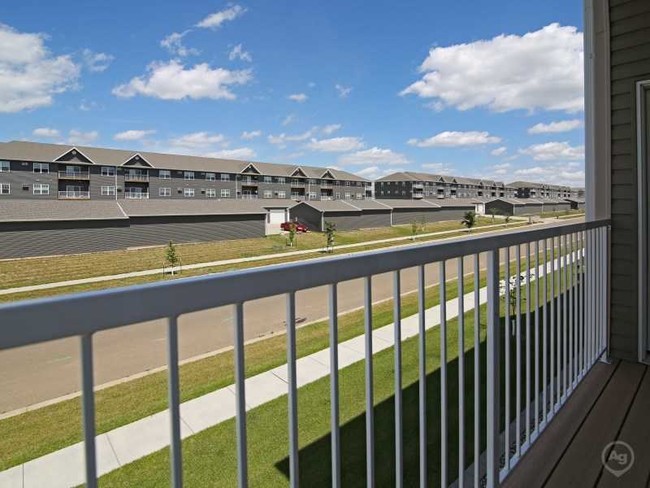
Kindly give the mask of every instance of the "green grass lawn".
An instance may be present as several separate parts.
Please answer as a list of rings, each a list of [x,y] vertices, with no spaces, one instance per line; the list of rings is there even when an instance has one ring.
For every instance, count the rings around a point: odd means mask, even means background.
[[[82,439],[80,415],[80,399],[72,399],[0,421],[0,471],[70,445]],[[98,433],[105,432],[163,410],[167,407],[167,372],[159,372],[96,392],[97,426]],[[212,357],[185,364],[180,369],[181,400],[186,401],[228,385],[234,382],[232,350]],[[283,364],[286,360],[285,336],[275,336],[264,340],[251,343],[246,346],[246,376],[250,377]],[[328,323],[323,321],[297,329],[298,352],[301,357],[328,347]],[[339,320],[339,338],[341,342],[363,334],[363,310],[340,315]],[[373,306],[373,326],[377,328],[392,323],[392,299]],[[414,292],[403,296],[402,305],[402,317],[417,314],[417,298]],[[425,307],[429,308],[439,303],[438,286],[427,288]],[[447,299],[454,299],[458,293],[456,279],[447,283]],[[466,280],[465,293],[473,290],[473,280]],[[481,272],[480,287],[486,286],[485,274]],[[512,275],[517,271],[514,261],[509,268]],[[526,266],[522,259],[522,269]]]
[[[287,401],[285,396],[250,411],[247,415],[249,475],[250,486],[286,486],[288,477],[288,457]],[[300,459],[300,484],[314,488],[331,486],[329,403],[329,376],[300,389],[298,399]],[[237,469],[234,420],[229,420],[183,441],[184,474],[186,486],[236,486]],[[341,370],[340,377],[341,442],[342,480],[345,486],[366,486],[364,361]],[[375,456],[377,486],[394,486],[395,467],[394,450],[394,349],[390,348],[373,356],[375,408]],[[414,337],[403,343],[403,453],[405,486],[418,486],[418,339]],[[428,485],[440,487],[440,329],[436,328],[427,332],[427,397]],[[473,311],[465,315],[465,336],[463,352],[465,366],[464,469],[473,463],[474,429],[474,327],[480,327],[480,357],[485,361],[486,305],[480,308],[479,324],[475,324]],[[448,321],[447,335],[448,361],[447,376],[448,472],[449,482],[453,481],[458,473],[459,425],[459,410],[458,359],[459,355],[458,320]],[[169,449],[166,448],[102,477],[99,484],[106,487],[143,486],[161,486],[169,484]],[[511,364],[509,373],[511,382],[510,422],[514,420],[516,404],[516,382],[515,338],[510,336]],[[525,405],[526,316],[523,312],[521,322],[522,358],[521,406]],[[542,359],[535,354],[535,342],[541,342],[541,335],[535,335],[535,311],[530,314],[531,339],[530,346],[532,364]],[[480,412],[485,412],[486,384],[486,368],[482,366],[480,378]],[[502,353],[501,397],[501,412],[505,410],[505,359]],[[546,286],[550,291],[550,281],[543,278],[531,284],[531,298],[536,296],[537,286]],[[480,431],[481,452],[485,446],[485,420],[483,416]],[[505,300],[502,299],[501,331],[505,332]],[[531,400],[535,396],[534,368],[531,368]],[[500,429],[506,427],[502,414]],[[522,299],[522,312],[527,309]],[[540,331],[544,330],[540,316]],[[539,391],[544,388],[540,380]]]
[[[141,284],[235,270],[267,265],[299,261],[316,257],[322,257],[389,248],[410,243],[407,241],[362,245],[350,250],[343,249],[335,250],[333,254],[315,254],[300,256],[291,256],[263,259],[257,261],[210,267],[192,270],[185,270],[180,274],[173,276],[158,274],[92,283],[60,287],[49,289],[15,293],[8,295],[0,295],[0,302],[17,301],[87,291],[93,291],[122,286]],[[54,258],[42,258],[0,262],[0,276],[2,276],[3,265],[10,263],[15,263],[16,267],[7,271],[8,275],[19,274],[21,267],[25,265],[27,261],[35,261],[30,266],[38,262],[43,266],[49,266],[48,270],[54,270],[61,275],[66,257],[58,257],[56,266],[53,261],[40,261]],[[439,228],[435,231],[452,230],[458,229],[458,233],[454,232],[441,236],[417,237],[415,242],[419,243],[460,236],[466,234],[456,222],[448,222],[429,225],[446,225],[454,227],[450,229]],[[298,250],[313,249],[318,249],[323,246],[321,241],[304,243],[302,239],[314,239],[314,235],[322,236],[318,234],[307,234],[298,238]],[[83,260],[84,256],[103,259],[110,253],[68,256],[72,258]],[[178,249],[217,245],[224,243],[219,243],[179,245]],[[492,223],[484,219],[477,229],[473,231],[474,234],[495,229],[480,229]],[[399,230],[406,235],[410,235],[410,228],[407,234],[404,226],[389,228]],[[511,228],[526,225],[521,223],[510,223],[507,228]],[[377,237],[369,237],[361,242],[380,239]],[[162,255],[164,249],[156,248],[155,253]],[[279,235],[264,239],[280,239]],[[37,273],[34,269],[25,272]],[[359,240],[360,236],[355,234],[354,238]],[[147,252],[151,253],[155,251],[148,248]],[[290,251],[297,248],[285,248]],[[137,251],[119,251],[128,253]],[[242,241],[226,241],[232,243]],[[67,278],[61,277],[54,281]],[[105,272],[97,275],[104,276]],[[338,244],[342,244],[337,238]],[[205,259],[199,262],[207,262]],[[58,260],[62,260],[60,265]],[[20,285],[6,286],[11,287]]]
[[[32,285],[161,268],[163,267],[165,246],[136,249],[51,257],[29,258],[0,261],[0,289],[28,286]],[[184,265],[222,260],[254,257],[291,251],[323,248],[325,244],[325,236],[317,231],[297,236],[297,248],[287,246],[287,236],[278,235],[259,238],[187,244],[177,244],[177,251]],[[336,232],[336,245],[353,244],[377,240],[411,236],[411,226],[395,226],[393,227]],[[427,223],[423,232],[429,233],[463,229],[459,221]],[[493,224],[488,218],[480,218],[477,227]]]

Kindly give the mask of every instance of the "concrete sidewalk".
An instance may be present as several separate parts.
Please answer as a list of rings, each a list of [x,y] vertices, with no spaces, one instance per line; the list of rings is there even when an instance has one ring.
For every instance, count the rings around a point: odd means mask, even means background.
[[[86,284],[112,281],[130,278],[162,274],[162,268],[102,276],[71,280],[5,289],[0,290],[0,295],[7,295],[26,292],[37,291]],[[190,270],[269,260],[273,259],[321,253],[325,252],[325,248],[316,248],[304,250],[270,254],[245,258],[240,258],[192,264],[182,266],[182,270]],[[337,246],[335,247],[336,251],[343,249],[351,249],[368,246],[404,241],[412,241],[412,236],[398,237]],[[468,232],[464,229],[459,229],[418,235],[414,243],[422,243],[418,239]],[[502,230],[507,229],[503,224],[494,224],[475,228],[475,230],[498,228]],[[499,231],[490,231],[480,234],[487,234]],[[179,272],[180,268],[174,268],[174,272]],[[510,228],[517,228],[513,224]]]
[[[96,437],[98,477],[170,445],[169,423],[169,411],[166,410],[100,435]],[[26,488],[47,486],[52,488],[76,486],[85,483],[83,443],[78,443],[0,473],[0,488]],[[180,404],[181,438],[186,438],[234,417],[236,412],[234,384]],[[288,393],[287,364],[272,369],[245,380],[247,411],[271,401]],[[298,360],[296,365],[298,388],[325,377],[330,374],[329,347]],[[340,370],[365,359],[364,335],[338,344]],[[394,343],[394,324],[390,324],[373,331],[373,354],[377,353],[392,347]],[[418,335],[419,313],[402,319],[402,341]],[[440,305],[425,310],[425,321],[427,330],[440,325]],[[560,257],[554,263],[548,262],[545,270],[543,265],[531,272],[531,281],[553,269],[560,269]],[[448,321],[458,316],[458,298],[446,301]],[[464,295],[464,313],[475,309],[474,291]],[[479,290],[479,305],[487,303],[487,287]],[[574,252],[567,260],[572,261],[577,257]]]

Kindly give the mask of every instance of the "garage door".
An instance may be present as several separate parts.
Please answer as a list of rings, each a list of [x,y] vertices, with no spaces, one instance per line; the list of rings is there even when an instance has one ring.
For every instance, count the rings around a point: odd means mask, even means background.
[[[280,225],[286,220],[286,213],[285,209],[269,209],[267,214],[266,225],[266,235],[279,234],[281,231]]]

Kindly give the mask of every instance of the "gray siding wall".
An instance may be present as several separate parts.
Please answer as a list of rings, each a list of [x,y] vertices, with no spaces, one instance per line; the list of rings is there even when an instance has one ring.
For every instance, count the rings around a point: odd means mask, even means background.
[[[384,210],[363,210],[361,215],[359,218],[358,228],[363,229],[385,227],[391,227],[391,212],[388,208]]]
[[[493,210],[496,214],[505,215],[521,215],[525,207],[521,206],[515,206],[507,202],[499,201],[494,201],[485,203],[485,211],[486,215],[490,215]]]
[[[290,218],[293,220],[297,219],[300,222],[306,224],[311,231],[323,231],[321,217],[321,212],[305,204],[300,204],[290,209]]]
[[[56,222],[51,222],[0,224],[0,259],[83,253],[123,249],[129,246],[129,232],[128,221],[123,220],[115,221]]]
[[[612,356],[636,361],[638,344],[638,291],[637,198],[636,101],[635,88],[636,82],[650,79],[650,3],[646,0],[610,0],[611,96],[611,149],[612,153],[611,168],[611,216],[612,220],[611,257],[611,304],[610,311],[611,329],[610,344]]]
[[[10,172],[4,172],[0,173],[0,183],[9,183],[11,186],[10,195],[1,195],[0,198],[6,199],[11,198],[37,199],[41,200],[48,199],[56,199],[58,189],[57,168],[57,164],[50,164],[50,173],[33,173],[33,163],[12,161],[10,163]],[[33,195],[33,183],[49,184],[49,195]],[[28,188],[23,190],[23,185]]]
[[[393,209],[393,225],[408,225],[415,221],[428,223],[438,221],[438,209],[432,208],[431,210],[419,209]]]
[[[353,211],[349,212],[345,212],[325,213],[324,221],[328,222],[332,222],[335,224],[338,231],[353,230],[359,229],[362,220],[360,211]]]
[[[452,208],[446,207],[439,210],[435,215],[436,221],[443,221],[462,220],[466,212],[470,211],[474,211],[474,207],[470,208],[468,207],[464,207]]]
[[[83,253],[125,249],[130,247],[163,245],[170,241],[178,243],[200,242],[261,237],[265,236],[265,215],[238,215],[233,216],[177,217],[135,217],[128,220],[97,221],[11,223],[0,224],[0,259]]]

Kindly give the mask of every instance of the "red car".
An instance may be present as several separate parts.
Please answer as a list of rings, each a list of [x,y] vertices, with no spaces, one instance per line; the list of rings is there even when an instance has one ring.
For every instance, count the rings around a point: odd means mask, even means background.
[[[308,226],[299,222],[285,222],[281,224],[281,229],[285,231],[289,231],[291,228],[291,226],[295,226],[296,233],[297,232],[305,233],[308,232]]]

